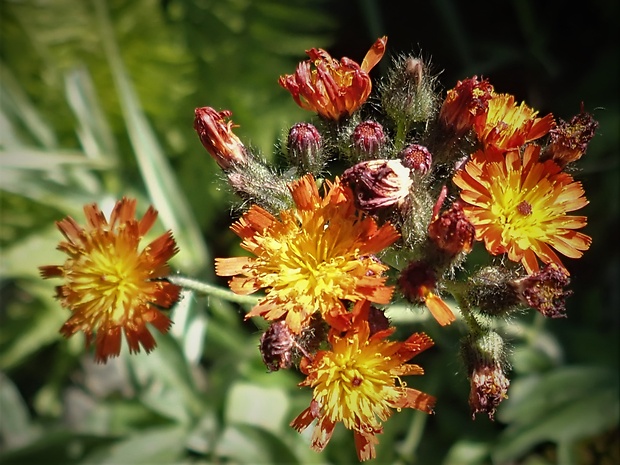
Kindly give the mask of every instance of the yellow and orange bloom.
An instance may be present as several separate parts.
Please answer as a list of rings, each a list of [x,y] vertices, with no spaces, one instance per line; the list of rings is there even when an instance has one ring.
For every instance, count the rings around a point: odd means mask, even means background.
[[[394,288],[387,286],[383,274],[388,268],[374,256],[394,242],[400,235],[389,222],[379,227],[373,219],[356,210],[352,191],[337,180],[333,183],[326,181],[326,193],[322,199],[312,174],[290,183],[290,190],[296,207],[282,211],[278,218],[254,204],[231,228],[242,240],[241,247],[252,253],[255,257],[216,258],[216,273],[220,276],[233,276],[229,284],[231,289],[238,294],[250,294],[264,288],[266,295],[245,317],[261,316],[268,320],[274,321],[284,318],[291,331],[298,335],[317,311],[331,325],[344,330],[350,325],[350,315],[344,301],[354,302],[365,299],[380,304],[388,304]]]
[[[437,285],[437,279],[436,272],[430,264],[422,261],[413,261],[402,270],[398,279],[398,284],[401,291],[408,301],[415,303],[424,303],[435,319],[440,325],[445,326],[451,324],[456,318],[449,306],[444,302],[438,294],[436,289]]]
[[[59,244],[57,249],[69,255],[63,265],[40,266],[42,278],[63,278],[65,283],[55,289],[62,306],[71,310],[72,315],[59,331],[67,338],[79,331],[85,332],[87,347],[94,338],[96,348],[95,361],[102,362],[119,355],[121,347],[121,333],[124,333],[130,352],[139,352],[141,345],[148,354],[157,344],[147,328],[147,322],[163,333],[167,332],[171,323],[169,319],[159,308],[170,308],[179,298],[180,288],[164,279],[169,273],[167,261],[177,253],[175,241],[169,231],[154,240],[140,251],[139,243],[156,221],[157,213],[151,206],[140,220],[135,218],[136,200],[124,198],[117,202],[108,221],[96,204],[85,205],[84,209],[87,225],[83,228],[70,216],[56,223],[66,240]]]
[[[313,48],[306,52],[310,59],[300,63],[297,68],[295,74],[280,76],[279,83],[282,87],[290,92],[294,100],[301,108],[315,112],[327,119],[336,121],[355,112],[369,97],[372,87],[371,79],[368,73],[382,58],[386,50],[387,37],[380,37],[373,45],[367,53],[361,65],[351,59],[344,57],[339,61],[331,57],[325,50]]]
[[[475,118],[473,126],[478,138],[485,148],[494,148],[500,151],[515,149],[527,143],[545,136],[556,125],[552,113],[541,118],[537,117],[538,112],[523,103],[516,105],[514,96],[509,94],[494,94],[487,103],[488,109]]]
[[[572,216],[566,214],[588,205],[581,183],[576,181],[551,160],[539,162],[540,147],[534,144],[526,146],[521,157],[519,150],[512,150],[504,154],[493,151],[478,151],[453,178],[454,183],[461,189],[460,196],[464,203],[463,210],[476,230],[476,239],[484,242],[487,250],[494,255],[507,253],[510,260],[521,263],[529,274],[539,270],[538,258],[545,263],[554,263],[566,270],[553,249],[570,258],[580,258],[591,243],[591,237],[575,230],[585,227],[587,220],[585,216]]]
[[[317,352],[313,359],[301,364],[301,370],[308,376],[299,385],[313,388],[313,397],[310,405],[290,423],[293,428],[301,433],[317,418],[311,441],[311,448],[319,452],[323,450],[332,436],[336,423],[342,422],[345,427],[353,431],[358,459],[364,461],[375,457],[375,446],[378,442],[376,435],[382,432],[382,423],[390,417],[393,409],[412,408],[432,414],[435,398],[418,390],[405,386],[401,377],[413,375],[421,375],[425,372],[420,366],[405,363],[415,356],[433,345],[433,341],[424,333],[414,333],[405,342],[391,341],[386,338],[394,332],[394,326],[371,334],[368,321],[369,301],[361,301],[356,304],[351,328],[345,334],[332,329],[328,337],[331,348]]]
[[[232,112],[228,110],[221,111],[219,112],[210,107],[195,108],[194,127],[204,147],[223,170],[228,170],[235,166],[247,164],[248,156],[244,146],[238,137],[234,134],[232,130],[235,126],[231,120],[225,121],[232,116]]]

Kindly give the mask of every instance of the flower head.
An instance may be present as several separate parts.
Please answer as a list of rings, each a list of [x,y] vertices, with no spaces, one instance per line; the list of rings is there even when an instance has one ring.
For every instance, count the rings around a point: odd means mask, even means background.
[[[398,156],[402,161],[403,165],[411,169],[415,173],[424,176],[430,172],[432,165],[432,155],[428,148],[419,144],[410,144],[401,151]]]
[[[195,114],[194,127],[204,147],[223,170],[227,170],[236,165],[243,165],[247,163],[247,155],[245,147],[237,136],[233,133],[232,129],[234,125],[232,121],[226,121],[233,113],[227,109],[219,112],[210,107],[195,108]]]
[[[386,144],[387,139],[382,124],[369,120],[358,124],[351,135],[351,150],[352,158],[356,160],[362,161],[380,158]]]
[[[461,81],[458,81],[454,88],[449,90],[443,103],[439,115],[439,120],[444,126],[452,131],[456,137],[460,137],[467,133],[473,126],[475,119],[488,111],[488,102],[491,98],[493,94],[493,86],[485,79],[479,81],[477,76]]]
[[[566,310],[565,299],[572,294],[572,291],[563,289],[570,283],[568,275],[565,271],[554,263],[550,263],[541,270],[531,275],[511,281],[510,284],[522,304],[537,310],[546,317],[557,318],[566,316]]]
[[[513,96],[509,94],[494,94],[488,102],[488,110],[475,118],[474,129],[479,139],[486,148],[492,147],[500,150],[508,150],[520,147],[526,143],[537,139],[547,134],[554,125],[553,115],[549,114],[542,118],[537,117],[538,112],[532,109],[523,103],[517,105]]]
[[[331,438],[336,423],[341,421],[347,429],[353,430],[358,458],[362,461],[375,458],[376,435],[382,432],[381,422],[386,420],[392,415],[392,409],[413,408],[432,414],[435,400],[432,396],[405,386],[400,377],[423,374],[423,369],[417,365],[405,363],[410,359],[433,345],[432,339],[422,333],[415,333],[402,343],[385,339],[396,330],[391,328],[371,334],[367,320],[369,301],[360,301],[354,310],[355,315],[350,329],[344,335],[332,329],[329,335],[330,350],[320,350],[302,369],[308,377],[299,385],[313,387],[313,398],[309,407],[293,420],[291,426],[301,432],[317,419],[310,446],[317,451],[322,451]]]
[[[579,258],[590,246],[591,238],[575,230],[586,226],[586,217],[566,215],[587,205],[581,183],[575,182],[571,176],[561,171],[559,166],[551,160],[539,162],[540,147],[530,144],[525,148],[522,158],[516,149],[505,154],[480,151],[475,153],[465,167],[457,172],[453,179],[455,184],[462,189],[460,195],[464,203],[463,210],[476,229],[476,240],[483,240],[488,251],[493,255],[507,253],[510,260],[522,263],[529,274],[540,269],[536,257],[546,263],[553,262],[565,269],[553,249],[570,258]]]
[[[373,256],[393,243],[400,235],[389,222],[379,228],[373,219],[356,211],[352,191],[337,180],[332,184],[328,180],[325,197],[321,198],[313,176],[307,175],[290,184],[290,188],[296,207],[282,211],[278,219],[261,208],[253,205],[231,229],[243,239],[241,246],[256,257],[216,258],[216,273],[221,276],[233,276],[229,285],[235,293],[248,294],[264,288],[266,295],[245,317],[262,316],[268,320],[284,319],[293,333],[300,333],[317,310],[328,323],[341,329],[348,327],[350,318],[344,301],[357,301],[365,299],[382,304],[389,303],[394,288],[385,285],[386,277],[381,275],[388,268]]]
[[[369,97],[372,87],[371,79],[368,73],[381,59],[385,52],[387,38],[383,37],[378,39],[367,53],[361,65],[348,58],[344,57],[339,61],[331,57],[325,50],[313,48],[306,52],[310,59],[299,64],[295,74],[280,76],[279,83],[282,87],[290,92],[294,100],[301,108],[315,112],[324,118],[336,121],[355,112]]]
[[[67,240],[60,243],[58,249],[69,256],[64,264],[39,267],[43,278],[61,277],[65,283],[57,288],[57,296],[62,306],[71,310],[72,314],[60,331],[67,338],[80,330],[85,333],[87,346],[95,336],[96,360],[102,362],[120,353],[121,333],[124,332],[130,352],[139,352],[141,346],[149,353],[155,346],[155,342],[146,325],[150,323],[162,333],[167,332],[171,322],[158,308],[168,308],[178,300],[180,288],[164,280],[169,271],[167,262],[176,252],[175,242],[170,232],[165,233],[139,251],[139,242],[153,225],[158,214],[151,206],[140,220],[135,219],[136,201],[124,198],[116,203],[108,222],[99,208],[94,204],[83,207],[88,225],[83,229],[70,216],[58,222],[58,227]]]

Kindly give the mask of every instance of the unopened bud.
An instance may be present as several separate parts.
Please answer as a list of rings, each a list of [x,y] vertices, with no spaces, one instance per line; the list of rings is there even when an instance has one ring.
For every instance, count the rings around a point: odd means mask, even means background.
[[[380,123],[373,121],[365,121],[358,124],[351,135],[351,158],[356,161],[363,161],[380,158],[383,152],[386,142],[386,138],[383,127]]]
[[[413,172],[423,176],[427,174],[430,170],[432,165],[432,155],[428,148],[419,144],[410,144],[399,153],[399,157],[402,161],[403,165],[411,169]]]
[[[379,209],[402,205],[408,197],[412,182],[409,169],[403,166],[399,160],[371,160],[361,162],[345,170],[342,177],[342,181],[350,186],[354,194],[356,205],[358,209],[369,212],[374,212]]]
[[[195,108],[194,130],[195,128],[202,143],[205,148],[221,168],[226,171],[231,169],[232,167],[246,164],[248,160],[248,155],[244,146],[236,135],[233,133],[232,128],[235,127],[232,121],[226,121],[233,113],[227,110],[219,112],[210,107]]]
[[[270,371],[276,371],[280,369],[287,369],[291,367],[292,363],[292,353],[295,343],[295,334],[289,328],[285,320],[273,322],[266,331],[262,335],[260,339],[259,349],[264,363]]]
[[[438,96],[435,91],[436,83],[436,78],[428,74],[427,66],[422,59],[413,57],[398,58],[388,73],[387,78],[381,88],[381,98],[384,110],[395,121],[408,126],[412,123],[427,121],[435,115]]]
[[[510,382],[505,373],[506,361],[505,343],[500,335],[493,331],[489,331],[482,334],[469,335],[462,341],[462,354],[470,381],[470,388],[469,403],[473,418],[479,413],[486,413],[492,421],[496,410],[501,402],[508,397],[507,393]]]
[[[289,131],[287,142],[288,155],[294,165],[299,167],[304,174],[307,173],[317,174],[323,169],[324,161],[322,146],[322,136],[313,124],[303,122],[294,124]]]

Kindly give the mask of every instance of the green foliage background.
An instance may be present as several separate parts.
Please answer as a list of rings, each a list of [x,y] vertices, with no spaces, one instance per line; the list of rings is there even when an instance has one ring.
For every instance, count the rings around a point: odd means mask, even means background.
[[[0,464],[188,464],[355,463],[352,434],[339,428],[322,455],[309,451],[307,434],[299,435],[287,425],[310,401],[310,391],[296,387],[301,378],[294,372],[266,373],[257,349],[260,332],[254,322],[243,323],[244,305],[188,293],[174,310],[172,334],[158,337],[158,347],[151,355],[122,356],[105,365],[94,365],[79,336],[64,341],[57,332],[68,315],[52,297],[55,283],[40,280],[36,267],[64,260],[55,248],[61,237],[53,223],[69,214],[82,222],[82,204],[96,202],[107,207],[123,195],[138,197],[142,211],[151,203],[161,212],[157,232],[172,229],[182,252],[171,263],[177,271],[225,286],[213,273],[213,257],[238,253],[237,239],[229,230],[233,198],[192,128],[194,107],[205,106],[232,110],[239,137],[274,163],[279,163],[278,144],[294,122],[310,119],[277,84],[279,75],[292,72],[307,48],[318,47],[360,61],[377,36],[388,34],[388,54],[415,53],[430,59],[444,89],[473,74],[487,76],[498,91],[511,93],[531,106],[566,120],[579,112],[581,101],[601,124],[578,173],[591,203],[586,209],[593,246],[582,259],[568,263],[573,279],[567,319],[549,321],[528,312],[503,327],[513,347],[510,398],[501,405],[495,422],[482,417],[472,421],[467,404],[468,386],[458,355],[459,325],[440,329],[424,315],[397,308],[390,314],[402,333],[423,330],[436,340],[436,347],[419,357],[427,373],[414,386],[439,397],[435,416],[402,411],[386,422],[375,463],[464,465],[489,464],[610,464],[620,462],[618,380],[619,292],[618,218],[620,190],[618,3],[600,0],[573,9],[563,2],[511,1],[477,5],[449,0],[422,2],[307,0],[0,0],[0,188],[1,198],[0,247]],[[391,59],[387,57],[371,74],[378,80]]]

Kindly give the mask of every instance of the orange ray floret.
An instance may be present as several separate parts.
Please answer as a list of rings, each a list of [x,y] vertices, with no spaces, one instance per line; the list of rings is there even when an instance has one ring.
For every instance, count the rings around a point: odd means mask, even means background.
[[[57,296],[62,306],[71,310],[72,315],[60,330],[63,335],[69,337],[79,331],[85,331],[87,346],[95,337],[96,361],[104,362],[110,357],[119,356],[121,344],[121,332],[125,334],[130,352],[139,352],[141,345],[148,353],[157,345],[145,324],[149,323],[163,333],[167,332],[171,322],[158,308],[170,308],[179,299],[180,287],[163,280],[169,272],[167,261],[178,252],[171,232],[164,233],[140,251],[139,243],[155,222],[157,213],[151,206],[140,221],[135,218],[136,201],[124,198],[116,203],[108,222],[96,204],[86,205],[84,210],[88,226],[82,228],[69,216],[56,224],[67,240],[60,243],[58,249],[69,256],[63,265],[40,266],[42,278],[60,277],[64,279],[64,284],[57,287]]]
[[[306,324],[317,310],[328,323],[341,329],[348,327],[350,316],[344,301],[357,301],[365,299],[382,304],[389,303],[394,288],[385,285],[386,279],[382,273],[388,269],[375,256],[400,236],[389,222],[379,227],[373,219],[362,214],[355,209],[352,191],[338,180],[333,184],[326,180],[326,194],[322,199],[312,175],[307,175],[289,185],[296,207],[281,212],[278,219],[258,206],[252,206],[231,228],[242,240],[241,246],[255,256],[246,258],[216,258],[216,273],[220,276],[233,276],[229,284],[233,291],[240,294],[248,294],[264,288],[266,295],[245,317],[261,316],[268,320],[277,320],[284,318],[292,331],[298,335]]]
[[[461,188],[460,196],[464,203],[464,212],[476,230],[476,239],[484,241],[487,249],[493,255],[507,253],[510,260],[520,261],[529,274],[540,270],[536,256],[545,263],[554,263],[566,270],[554,250],[570,258],[579,258],[592,242],[590,237],[576,230],[586,226],[586,216],[572,216],[566,214],[588,205],[581,183],[575,181],[554,162],[550,160],[539,162],[540,147],[532,144],[525,147],[522,157],[516,149],[503,154],[495,152],[483,151],[476,152],[468,163],[454,175],[454,183]]]
[[[406,387],[400,377],[412,375],[421,375],[425,372],[420,366],[406,363],[410,359],[433,345],[433,341],[423,333],[414,333],[404,343],[385,339],[396,330],[392,327],[372,334],[368,323],[369,301],[361,301],[356,304],[351,328],[344,335],[332,329],[328,338],[332,349],[319,351],[313,359],[302,365],[302,370],[308,376],[299,385],[313,387],[313,398],[310,405],[291,422],[291,426],[300,432],[307,428],[313,420],[318,419],[312,435],[311,446],[315,451],[322,451],[332,436],[336,423],[341,422],[348,429],[353,430],[358,458],[363,461],[375,458],[375,446],[378,442],[376,435],[382,432],[382,423],[390,417],[394,409],[413,408],[432,414],[435,398],[416,389]]]
[[[331,57],[325,50],[313,48],[306,52],[311,59],[299,63],[295,74],[281,76],[278,83],[291,93],[294,100],[301,108],[315,112],[326,119],[337,120],[345,116],[351,116],[368,98],[372,88],[372,83],[368,73],[381,59],[385,52],[387,37],[380,37],[366,54],[361,66],[356,62],[348,58],[344,57],[339,61]]]
[[[486,148],[492,147],[501,151],[515,149],[527,143],[543,137],[555,126],[554,115],[549,114],[541,118],[537,117],[538,112],[523,103],[516,105],[514,96],[509,94],[493,94],[492,98],[487,102],[488,110],[475,118],[474,129],[479,139]]]

